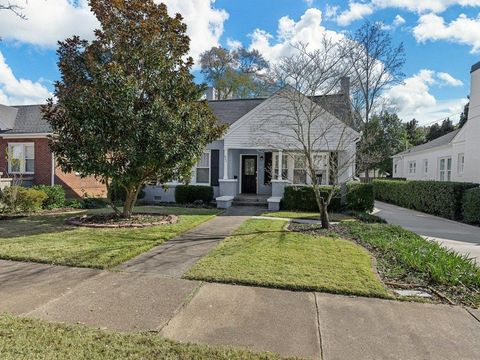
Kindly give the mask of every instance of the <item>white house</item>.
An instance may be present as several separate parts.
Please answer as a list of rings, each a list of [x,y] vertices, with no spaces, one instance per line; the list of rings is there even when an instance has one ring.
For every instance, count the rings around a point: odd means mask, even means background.
[[[432,141],[412,148],[393,156],[393,178],[405,178],[409,180],[426,180],[449,181],[480,183],[480,61],[471,68],[471,85],[469,115],[466,124],[460,129],[454,131]]]
[[[305,159],[298,150],[300,146],[291,141],[291,131],[285,125],[290,119],[288,115],[290,104],[286,102],[282,92],[294,90],[286,88],[267,98],[257,99],[239,99],[208,101],[219,122],[229,126],[225,136],[208,145],[192,173],[191,185],[211,185],[219,207],[229,207],[237,196],[248,194],[263,199],[268,199],[271,208],[277,208],[286,185],[291,184],[302,185],[312,183],[306,171]],[[344,80],[341,93],[321,98],[322,106],[327,108],[316,123],[318,128],[326,124],[321,140],[316,143],[314,159],[318,167],[317,175],[323,184],[330,184],[332,177],[337,177],[339,182],[346,182],[354,176],[355,170],[354,158],[359,134],[346,124],[351,113],[351,109],[348,94],[348,85]],[[166,189],[160,184],[150,186],[146,188],[146,200],[152,202],[173,202],[176,182],[170,182]],[[306,103],[318,107],[319,99],[302,97]],[[332,156],[338,164],[334,169],[330,167]]]

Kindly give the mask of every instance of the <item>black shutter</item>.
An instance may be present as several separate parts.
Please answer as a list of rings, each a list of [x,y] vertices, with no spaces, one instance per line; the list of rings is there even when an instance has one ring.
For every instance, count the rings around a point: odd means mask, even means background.
[[[219,154],[220,154],[219,150],[211,150],[211,186],[219,186]]]
[[[265,152],[264,156],[265,160],[264,167],[264,184],[267,185],[271,183],[272,177],[272,170],[273,172],[272,165],[272,152]]]

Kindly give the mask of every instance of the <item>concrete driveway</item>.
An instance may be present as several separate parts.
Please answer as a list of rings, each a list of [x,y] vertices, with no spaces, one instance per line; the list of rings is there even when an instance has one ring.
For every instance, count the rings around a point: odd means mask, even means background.
[[[399,225],[416,233],[430,240],[436,241],[451,249],[461,253],[466,254],[475,259],[478,264],[480,264],[480,228],[478,227],[469,225],[416,211],[377,201],[374,206],[377,210],[376,215],[381,217],[391,224]]]

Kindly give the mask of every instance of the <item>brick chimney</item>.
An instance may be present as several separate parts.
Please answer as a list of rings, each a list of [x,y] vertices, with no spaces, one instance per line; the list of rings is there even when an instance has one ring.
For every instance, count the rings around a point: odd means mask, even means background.
[[[346,76],[345,76],[340,79],[340,93],[349,97],[350,95],[350,78]]]

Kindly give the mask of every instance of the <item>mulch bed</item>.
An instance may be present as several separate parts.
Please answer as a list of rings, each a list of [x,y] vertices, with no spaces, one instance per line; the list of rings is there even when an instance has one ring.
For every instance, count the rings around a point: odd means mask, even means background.
[[[66,224],[75,226],[93,228],[141,228],[154,226],[174,224],[178,222],[179,218],[175,215],[168,215],[149,213],[135,213],[129,218],[124,218],[119,215],[113,213],[113,214],[84,215],[70,218],[66,220]]]

